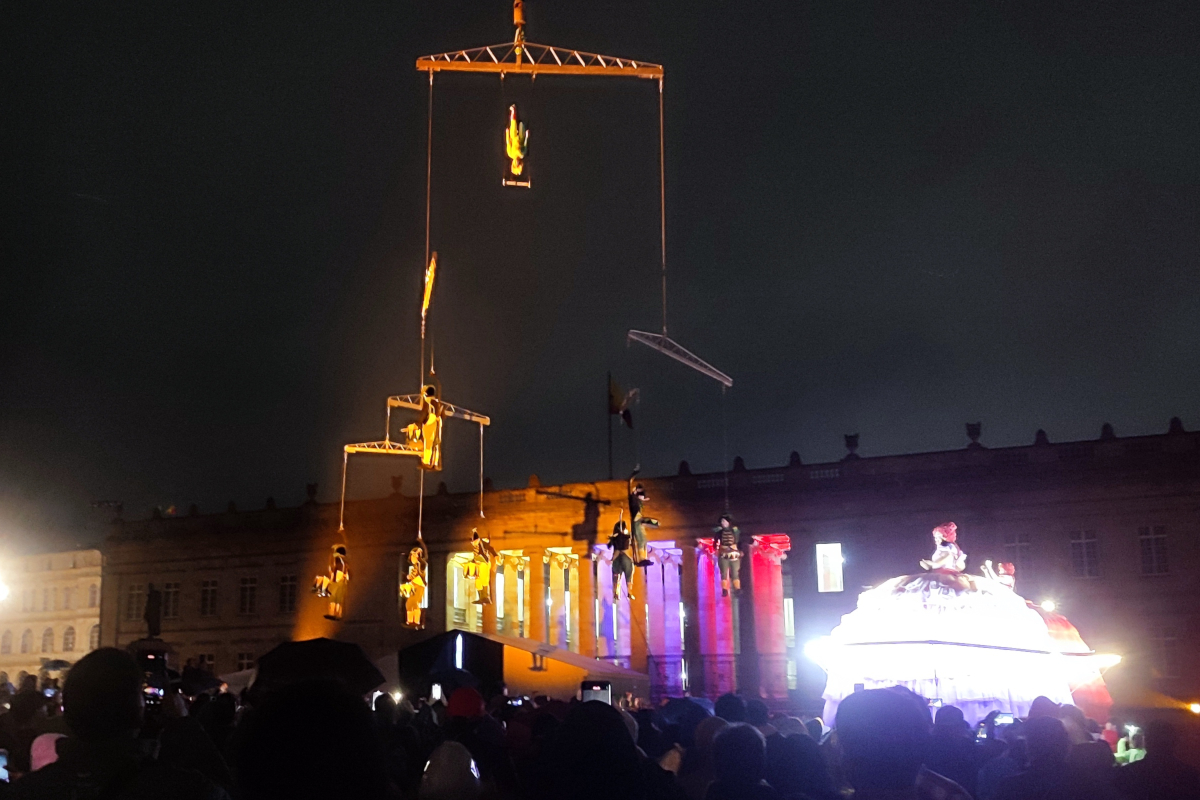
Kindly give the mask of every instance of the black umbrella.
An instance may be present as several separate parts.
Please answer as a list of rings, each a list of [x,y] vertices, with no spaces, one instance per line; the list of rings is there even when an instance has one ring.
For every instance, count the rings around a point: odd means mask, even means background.
[[[222,681],[207,670],[191,666],[185,666],[180,677],[181,689],[182,693],[189,696],[195,696],[207,691],[221,688]]]
[[[701,720],[706,717],[713,715],[713,703],[705,698],[687,697],[675,697],[668,700],[658,711],[668,723],[681,723],[685,720]]]
[[[257,691],[265,691],[311,680],[331,680],[341,683],[354,694],[366,694],[384,682],[385,677],[367,657],[358,644],[322,638],[282,643],[257,660],[257,679],[253,687]]]
[[[61,659],[52,659],[46,661],[41,665],[41,669],[47,671],[58,671],[66,669],[72,666],[72,662]]]

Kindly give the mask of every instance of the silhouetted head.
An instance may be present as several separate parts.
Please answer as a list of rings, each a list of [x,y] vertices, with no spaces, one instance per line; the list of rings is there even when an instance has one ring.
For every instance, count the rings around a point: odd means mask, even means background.
[[[747,706],[745,700],[739,696],[732,693],[727,693],[718,698],[714,705],[714,715],[732,723],[745,722],[747,717]]]
[[[1146,728],[1144,736],[1147,753],[1153,753],[1157,756],[1168,756],[1173,755],[1180,739],[1179,729],[1172,723],[1160,719],[1149,723]]]
[[[541,795],[560,798],[568,786],[570,797],[601,800],[615,800],[640,794],[641,782],[640,758],[635,743],[620,713],[609,704],[593,700],[573,706],[542,751],[543,760],[538,779],[543,783]]]
[[[750,724],[736,723],[720,731],[714,739],[712,754],[715,778],[728,786],[754,784],[764,779],[766,770],[766,748],[764,736]]]
[[[747,701],[746,706],[746,717],[745,721],[754,726],[760,726],[769,724],[770,720],[769,710],[765,702],[758,698],[754,698]]]
[[[373,800],[387,796],[387,778],[384,756],[372,722],[371,714],[362,700],[333,682],[311,682],[284,687],[266,696],[261,706],[248,715],[240,726],[236,761],[241,797],[251,800],[286,797],[292,800],[327,800],[341,797]]]
[[[91,742],[135,737],[142,725],[144,709],[143,674],[132,655],[116,648],[101,648],[86,655],[71,668],[63,692],[64,717],[68,726],[78,739]]]
[[[839,704],[836,719],[837,735],[843,751],[843,760],[848,780],[857,790],[907,790],[914,786],[930,741],[930,721],[927,707],[913,693],[892,689],[873,689],[853,693]]]
[[[1065,760],[1070,747],[1069,736],[1063,723],[1055,717],[1044,716],[1028,720],[1025,726],[1025,735],[1030,763],[1037,766],[1049,767],[1062,764]]]

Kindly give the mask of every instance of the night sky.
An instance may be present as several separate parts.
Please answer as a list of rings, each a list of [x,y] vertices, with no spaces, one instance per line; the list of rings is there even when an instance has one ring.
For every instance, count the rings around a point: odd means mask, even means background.
[[[1095,438],[1106,420],[1122,435],[1164,432],[1171,415],[1200,426],[1200,103],[1196,3],[614,2],[529,0],[529,40],[663,63],[666,70],[669,333],[735,379],[732,392],[650,350],[625,347],[627,328],[659,329],[656,90],[650,81],[444,75],[436,79],[432,240],[442,259],[432,321],[437,370],[447,399],[491,414],[486,471],[498,487],[605,477],[605,372],[641,390],[635,434],[617,430],[617,472],[640,460],[648,474],[715,470],[738,454],[752,467],[841,458],[843,433],[860,432],[862,456],[964,446],[963,422],[981,420],[987,445],[1029,444],[1040,427],[1054,440]],[[91,501],[123,500],[128,518],[197,502],[202,512],[302,502],[305,482],[320,481],[320,499],[334,500],[343,442],[381,439],[385,396],[416,391],[419,294],[423,262],[426,76],[413,70],[417,55],[510,40],[510,6],[503,0],[425,3],[294,3],[235,9],[186,4],[7,3],[4,12],[3,284],[0,323],[0,532],[16,550],[86,542],[99,532]],[[530,124],[532,191],[500,188],[501,134],[508,103],[518,102]],[[471,490],[477,480],[477,430],[448,421],[445,479],[452,490]],[[355,495],[383,494],[395,473],[415,492],[413,464],[362,457],[351,465]]]

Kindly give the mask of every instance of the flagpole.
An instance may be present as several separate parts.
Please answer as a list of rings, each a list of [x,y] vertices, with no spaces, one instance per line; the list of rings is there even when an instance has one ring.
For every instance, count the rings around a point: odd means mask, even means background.
[[[607,375],[608,380],[606,386],[605,397],[608,452],[608,479],[613,481],[613,450],[612,427],[612,413],[611,400],[612,384],[611,371]]]

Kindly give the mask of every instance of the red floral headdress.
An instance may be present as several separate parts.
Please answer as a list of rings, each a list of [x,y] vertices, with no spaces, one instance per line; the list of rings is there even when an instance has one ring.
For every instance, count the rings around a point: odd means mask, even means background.
[[[948,542],[955,543],[957,534],[956,535],[957,526],[953,521],[941,524],[933,529],[933,535],[940,535],[943,540]]]

